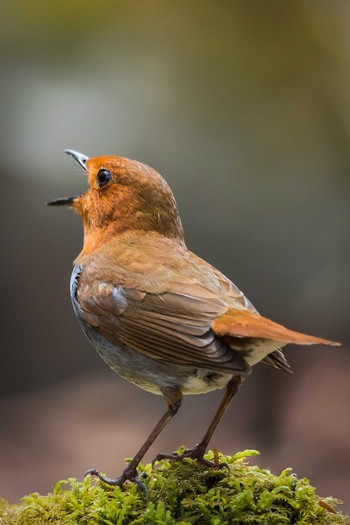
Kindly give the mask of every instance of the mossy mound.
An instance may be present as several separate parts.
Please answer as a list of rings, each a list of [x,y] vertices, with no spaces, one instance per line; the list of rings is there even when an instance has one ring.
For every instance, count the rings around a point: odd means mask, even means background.
[[[44,497],[36,493],[24,497],[21,505],[10,505],[4,500],[0,500],[0,525],[127,525],[228,525],[232,524],[269,525],[297,524],[302,525],[350,524],[350,518],[336,512],[335,508],[340,502],[331,498],[319,498],[307,479],[299,479],[287,468],[278,476],[254,466],[248,466],[245,458],[256,455],[256,451],[245,451],[230,457],[220,455],[220,460],[230,465],[230,471],[209,469],[191,460],[186,460],[182,463],[172,462],[163,462],[153,471],[150,465],[141,467],[149,493],[149,503],[134,484],[127,484],[122,488],[109,486],[98,481],[92,481],[89,477],[82,482],[72,479],[58,482],[53,493]],[[206,457],[213,460],[213,453],[209,452]]]

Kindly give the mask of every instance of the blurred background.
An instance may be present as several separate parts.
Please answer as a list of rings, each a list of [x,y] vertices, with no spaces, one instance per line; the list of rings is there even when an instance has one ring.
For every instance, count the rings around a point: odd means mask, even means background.
[[[277,472],[290,465],[299,476],[309,477],[322,496],[332,495],[344,499],[344,510],[350,512],[349,324],[350,54],[350,4],[345,0],[186,1],[56,0],[13,0],[2,3],[0,49],[2,83],[0,169],[2,189],[1,254],[2,337],[0,391],[0,495],[14,502],[27,492],[51,490],[57,480],[74,475],[81,479],[86,468],[96,467],[112,476],[119,474],[125,457],[132,456],[164,410],[162,399],[134,387],[110,371],[85,339],[71,308],[68,285],[73,260],[82,247],[82,227],[72,210],[45,208],[46,200],[85,192],[86,180],[77,164],[61,152],[70,147],[91,156],[113,153],[143,161],[158,170],[172,186],[181,212],[188,246],[228,275],[245,293],[261,313],[291,328],[343,342],[342,348],[291,347],[285,350],[295,374],[290,377],[265,365],[257,366],[233,403],[210,445],[228,454],[247,448],[261,450],[261,456],[252,460]],[[171,452],[183,443],[191,447],[203,434],[223,392],[186,398],[179,413],[153,446],[146,459],[150,460],[158,452]]]

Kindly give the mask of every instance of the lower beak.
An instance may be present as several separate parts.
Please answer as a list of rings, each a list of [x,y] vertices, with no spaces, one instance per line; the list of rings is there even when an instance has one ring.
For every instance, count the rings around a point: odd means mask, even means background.
[[[73,206],[74,200],[78,197],[65,197],[63,198],[59,198],[52,201],[46,203],[47,205],[58,206],[65,205],[69,206]]]

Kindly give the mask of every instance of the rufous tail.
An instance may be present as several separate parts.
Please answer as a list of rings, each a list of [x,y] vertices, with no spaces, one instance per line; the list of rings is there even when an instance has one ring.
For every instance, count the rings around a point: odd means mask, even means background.
[[[291,343],[305,345],[319,344],[333,346],[340,346],[340,343],[313,336],[308,335],[287,329],[287,328],[259,315],[260,314],[246,310],[230,309],[225,313],[213,320],[211,326],[212,330],[220,337],[245,337],[271,340],[285,344]]]

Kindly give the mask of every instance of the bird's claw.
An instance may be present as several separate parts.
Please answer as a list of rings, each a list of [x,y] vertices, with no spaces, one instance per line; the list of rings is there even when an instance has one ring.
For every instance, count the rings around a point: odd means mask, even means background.
[[[93,468],[88,470],[84,475],[85,478],[88,475],[95,476],[99,478],[103,482],[112,486],[121,486],[127,481],[129,481],[136,484],[139,490],[143,492],[145,496],[147,503],[149,500],[149,496],[147,488],[145,483],[140,478],[137,472],[136,468],[131,467],[127,465],[120,477],[114,478],[110,478],[100,473],[97,469]]]
[[[177,452],[170,454],[165,454],[159,453],[153,460],[151,464],[153,469],[156,463],[163,460],[172,461],[182,461],[185,459],[191,459],[195,460],[201,464],[208,467],[217,469],[221,469],[225,468],[230,471],[230,469],[227,463],[219,463],[208,460],[204,457],[205,450],[201,447],[197,446],[192,449],[186,449],[181,455]]]

